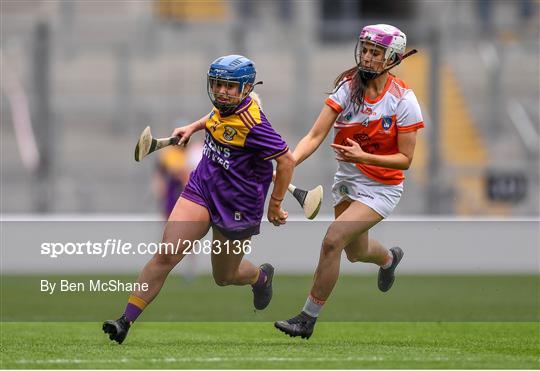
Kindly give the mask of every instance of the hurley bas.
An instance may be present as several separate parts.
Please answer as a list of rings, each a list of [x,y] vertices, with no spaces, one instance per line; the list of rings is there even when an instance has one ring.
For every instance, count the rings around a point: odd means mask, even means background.
[[[78,282],[62,279],[57,282],[53,282],[41,279],[40,282],[40,291],[46,293],[53,294],[58,289],[59,292],[84,292],[88,291],[93,292],[121,292],[144,291],[148,291],[148,283],[128,282],[123,282],[117,279],[105,280],[95,279],[97,280],[89,280],[85,282],[78,281]]]

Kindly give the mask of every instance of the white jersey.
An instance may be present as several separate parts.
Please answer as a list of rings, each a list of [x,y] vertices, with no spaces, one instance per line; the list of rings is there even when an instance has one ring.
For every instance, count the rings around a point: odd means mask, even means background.
[[[382,93],[374,99],[365,98],[363,106],[361,110],[351,102],[351,81],[344,82],[337,90],[327,98],[326,104],[339,114],[334,125],[334,144],[349,145],[345,139],[349,138],[357,142],[365,152],[380,155],[394,154],[398,152],[397,139],[398,133],[404,133],[418,130],[424,126],[422,115],[416,96],[411,89],[406,86],[404,82],[390,74]],[[403,171],[370,165],[357,164],[338,161],[338,169],[335,178],[342,178],[353,177],[360,172],[376,182],[388,185],[397,185],[402,183],[404,179]]]

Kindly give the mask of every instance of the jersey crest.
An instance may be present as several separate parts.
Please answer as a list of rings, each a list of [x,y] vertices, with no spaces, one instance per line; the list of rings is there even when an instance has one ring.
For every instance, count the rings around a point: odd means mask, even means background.
[[[381,124],[383,129],[386,131],[387,131],[392,127],[393,121],[392,116],[382,116]]]
[[[255,101],[251,100],[247,105],[239,110],[234,114],[228,116],[222,117],[218,110],[214,108],[206,123],[206,127],[207,129],[215,140],[224,144],[240,147],[244,147],[248,134],[253,127],[261,123],[261,115],[259,106]]]
[[[234,138],[237,133],[237,132],[233,127],[229,126],[225,125],[227,126],[224,126],[223,137],[226,141],[233,141]]]

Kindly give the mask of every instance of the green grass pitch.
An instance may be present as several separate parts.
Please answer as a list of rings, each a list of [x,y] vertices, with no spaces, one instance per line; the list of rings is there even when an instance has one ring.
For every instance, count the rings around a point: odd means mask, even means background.
[[[361,323],[321,322],[310,340],[290,338],[275,330],[271,323],[257,322],[225,323],[221,322],[195,323],[142,322],[135,325],[125,343],[120,346],[111,342],[100,332],[100,323],[4,323],[2,330],[2,368],[136,368],[170,368],[268,369],[331,368],[342,369],[365,368],[405,368],[424,369],[452,368],[476,369],[480,368],[497,369],[540,368],[538,323]]]
[[[110,341],[101,331],[101,322],[105,319],[116,318],[126,305],[127,293],[67,293],[51,295],[39,292],[39,279],[57,280],[62,278],[83,281],[96,276],[1,276],[1,368],[54,368],[115,369],[119,368],[188,369],[325,369],[381,368],[448,369],[540,369],[539,275],[517,276],[399,276],[393,289],[384,295],[376,289],[376,277],[342,275],[310,340],[291,338],[274,329],[272,321],[295,315],[303,304],[312,276],[291,276],[277,275],[273,302],[265,311],[253,312],[250,289],[245,287],[217,287],[209,276],[199,277],[191,283],[171,275],[156,301],[150,305],[132,329],[124,344],[120,346]],[[114,277],[100,277],[133,280],[134,276]]]

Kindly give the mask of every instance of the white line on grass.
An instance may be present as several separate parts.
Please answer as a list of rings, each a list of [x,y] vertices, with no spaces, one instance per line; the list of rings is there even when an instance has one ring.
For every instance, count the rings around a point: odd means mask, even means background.
[[[191,363],[214,362],[315,362],[340,362],[347,361],[351,362],[370,361],[380,361],[391,360],[391,358],[387,358],[380,356],[351,356],[347,357],[244,357],[240,358],[234,357],[191,357],[175,358],[171,357],[163,358],[131,359],[126,358],[112,359],[59,359],[37,360],[32,360],[22,359],[15,362],[19,364],[88,364],[97,363],[101,364],[118,363],[134,363],[139,362],[162,363]],[[449,361],[451,358],[434,356],[432,357],[415,357],[406,359],[400,358],[400,361]]]
[[[164,222],[159,214],[41,214],[9,213],[0,215],[0,221],[5,222],[58,222],[62,221],[81,222]],[[504,217],[488,215],[479,215],[474,217],[450,215],[431,215],[424,214],[420,215],[395,215],[390,217],[385,221],[400,222],[494,222],[539,222],[540,218],[536,216],[516,216]],[[291,213],[287,220],[293,222],[306,222],[310,223],[319,222],[331,222],[335,220],[333,214],[320,214],[314,221],[308,222],[302,214]]]

